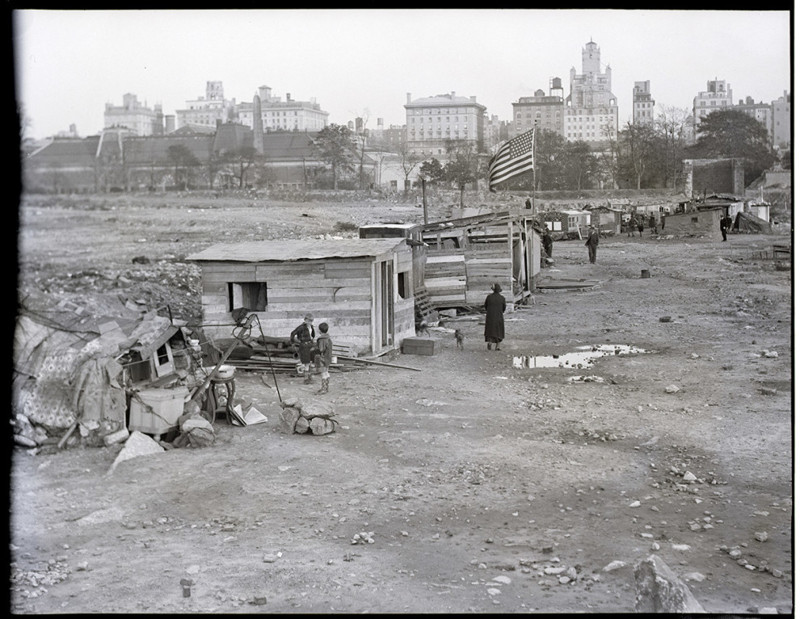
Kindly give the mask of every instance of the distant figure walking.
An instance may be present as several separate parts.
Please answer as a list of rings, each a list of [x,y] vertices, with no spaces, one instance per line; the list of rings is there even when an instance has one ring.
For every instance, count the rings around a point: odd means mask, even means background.
[[[720,221],[720,230],[722,234],[722,240],[725,241],[727,240],[727,233],[732,225],[732,221],[727,212]]]
[[[650,230],[653,235],[657,234],[657,226],[655,217],[652,213],[649,218],[649,226]]]
[[[599,243],[599,234],[597,229],[594,225],[590,225],[589,231],[589,235],[585,244],[588,248],[589,260],[591,264],[595,264],[596,260],[597,247]]]
[[[637,228],[639,233],[639,236],[642,237],[644,227],[644,223],[643,218],[637,218],[636,223]]]
[[[552,258],[553,239],[548,228],[545,227],[542,234],[542,244],[547,258]]]
[[[492,344],[496,345],[494,350],[499,350],[499,343],[503,341],[504,337],[504,313],[506,309],[506,299],[501,293],[502,289],[499,283],[495,283],[492,288],[493,292],[487,295],[484,304],[484,308],[486,312],[485,327],[484,334],[487,345],[487,350],[492,350]]]
[[[629,237],[633,237],[636,229],[636,224],[635,220],[632,216],[628,221],[626,225],[626,230],[628,238]]]

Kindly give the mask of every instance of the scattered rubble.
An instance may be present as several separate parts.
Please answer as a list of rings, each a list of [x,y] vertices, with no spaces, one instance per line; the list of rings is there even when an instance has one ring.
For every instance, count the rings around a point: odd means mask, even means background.
[[[634,570],[634,576],[636,588],[635,612],[664,613],[704,613],[705,611],[685,584],[681,582],[663,560],[656,555],[651,555],[635,565]]]

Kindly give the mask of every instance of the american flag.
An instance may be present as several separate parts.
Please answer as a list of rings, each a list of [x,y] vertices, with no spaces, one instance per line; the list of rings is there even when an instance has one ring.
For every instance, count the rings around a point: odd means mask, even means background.
[[[489,162],[489,188],[493,193],[497,184],[524,173],[529,170],[533,170],[533,150],[534,130],[532,129],[504,143]]]

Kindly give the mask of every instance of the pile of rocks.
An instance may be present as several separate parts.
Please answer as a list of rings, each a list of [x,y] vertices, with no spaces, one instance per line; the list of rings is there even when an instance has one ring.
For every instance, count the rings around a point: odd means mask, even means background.
[[[328,402],[317,400],[303,402],[296,398],[290,398],[281,402],[282,411],[281,416],[290,433],[306,434],[310,432],[314,435],[324,435],[334,432],[337,421],[333,418],[335,414],[333,408]]]

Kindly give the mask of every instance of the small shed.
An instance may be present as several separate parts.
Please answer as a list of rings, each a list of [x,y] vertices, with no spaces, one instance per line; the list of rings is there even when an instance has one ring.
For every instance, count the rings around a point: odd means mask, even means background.
[[[703,237],[721,241],[720,221],[725,215],[725,207],[712,207],[665,215],[661,219],[663,227],[660,234],[682,237]]]
[[[752,216],[756,217],[767,222],[770,222],[770,210],[771,204],[762,201],[754,202],[749,203],[744,211]]]
[[[404,239],[360,239],[256,241],[233,244],[218,244],[186,258],[199,264],[202,272],[202,310],[204,331],[209,338],[229,338],[237,317],[243,310],[257,315],[265,336],[287,337],[309,311],[315,316],[315,323],[328,322],[333,343],[350,346],[357,354],[379,354],[400,348],[403,338],[415,336],[414,303],[412,280],[412,252]]]
[[[591,223],[596,226],[602,235],[615,235],[621,232],[623,216],[623,211],[621,210],[602,205],[587,208],[591,215]]]
[[[539,218],[543,225],[549,229],[555,239],[561,239],[578,238],[585,234],[586,230],[591,222],[591,214],[589,211],[571,210],[564,210],[562,211],[552,210],[542,213]]]
[[[534,278],[540,271],[541,241],[530,216],[503,211],[429,223],[422,226],[422,238],[428,246],[425,267],[425,285],[434,307],[440,308],[482,305],[494,282],[501,284],[511,305],[529,296],[534,290]]]

